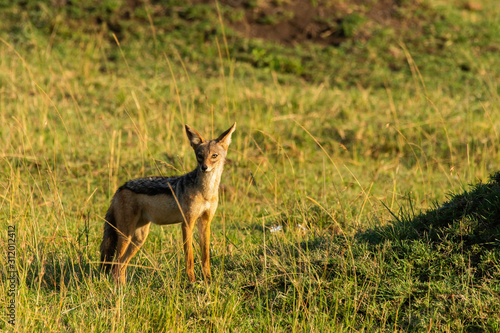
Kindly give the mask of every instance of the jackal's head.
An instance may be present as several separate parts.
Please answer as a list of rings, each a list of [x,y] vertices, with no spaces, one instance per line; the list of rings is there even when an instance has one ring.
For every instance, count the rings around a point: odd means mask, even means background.
[[[198,164],[198,166],[202,172],[210,172],[219,167],[223,166],[229,145],[231,141],[231,136],[237,126],[235,122],[231,127],[223,133],[216,139],[207,141],[195,130],[189,126],[185,124],[186,133],[195,152]]]

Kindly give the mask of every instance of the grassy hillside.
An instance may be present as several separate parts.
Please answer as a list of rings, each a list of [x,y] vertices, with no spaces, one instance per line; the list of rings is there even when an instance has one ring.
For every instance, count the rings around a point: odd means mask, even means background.
[[[189,6],[183,1],[65,1],[41,2],[28,0],[0,3],[0,228],[0,296],[5,313],[10,314],[9,301],[16,301],[16,329],[2,316],[0,328],[13,331],[253,331],[440,331],[495,332],[500,330],[499,202],[498,191],[499,140],[500,10],[493,1],[393,1],[373,2],[311,1],[300,7],[296,1],[194,1]],[[188,283],[185,275],[180,226],[153,227],[150,237],[129,268],[128,285],[120,290],[98,268],[103,219],[113,193],[127,179],[152,175],[177,175],[195,168],[195,158],[182,128],[186,122],[208,137],[214,137],[237,121],[223,178],[224,188],[212,229],[212,286]],[[10,267],[17,271],[18,278],[12,289]],[[197,250],[194,272],[202,279]],[[302,36],[292,34],[294,29],[312,31]],[[9,239],[15,239],[15,252]]]

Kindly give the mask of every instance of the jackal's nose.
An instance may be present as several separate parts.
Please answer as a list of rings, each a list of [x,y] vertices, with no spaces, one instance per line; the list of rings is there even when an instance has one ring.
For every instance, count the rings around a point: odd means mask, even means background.
[[[201,168],[203,172],[206,172],[208,168],[208,166],[206,165],[201,165]]]

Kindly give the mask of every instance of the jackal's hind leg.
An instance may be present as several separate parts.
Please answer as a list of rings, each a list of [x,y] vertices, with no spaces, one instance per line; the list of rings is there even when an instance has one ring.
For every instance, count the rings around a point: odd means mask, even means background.
[[[138,228],[134,231],[133,235],[126,238],[122,236],[119,241],[117,251],[115,269],[115,278],[119,284],[124,284],[126,280],[126,269],[131,259],[138,251],[144,243],[150,231],[150,223]]]
[[[125,253],[123,254],[122,261],[125,267],[128,265],[133,256],[137,253],[144,243],[150,231],[150,227],[151,223],[149,223],[141,227],[137,228],[131,239],[131,241]]]
[[[126,265],[123,260],[124,255],[129,247],[132,237],[121,234],[117,236],[118,238],[117,248],[115,257],[114,268],[113,266],[115,281],[119,284],[124,285],[126,279],[125,277]]]

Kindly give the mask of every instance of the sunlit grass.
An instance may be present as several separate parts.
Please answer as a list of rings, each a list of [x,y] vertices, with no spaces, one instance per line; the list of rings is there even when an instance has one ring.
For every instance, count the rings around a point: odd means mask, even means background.
[[[411,203],[415,211],[427,208],[495,172],[500,161],[498,146],[499,119],[497,81],[486,74],[475,77],[482,87],[461,87],[451,96],[445,74],[419,77],[418,64],[412,61],[410,48],[405,50],[412,75],[398,85],[340,88],[331,83],[313,84],[288,80],[289,76],[226,59],[223,37],[218,40],[220,52],[212,54],[213,67],[205,67],[206,62],[194,63],[181,50],[186,44],[173,44],[169,53],[153,48],[147,41],[113,38],[105,28],[63,40],[44,35],[28,21],[23,44],[4,37],[0,51],[1,186],[0,209],[2,230],[16,225],[18,283],[17,301],[17,331],[261,331],[370,331],[499,329],[499,312],[492,312],[498,299],[498,252],[490,252],[490,277],[477,277],[468,270],[467,258],[456,254],[449,266],[431,267],[432,257],[447,262],[423,241],[409,244],[391,238],[373,245],[359,237],[370,230],[396,223],[392,213]],[[150,237],[129,268],[127,285],[121,290],[97,268],[104,215],[115,190],[127,179],[144,176],[181,174],[194,168],[195,159],[182,128],[186,122],[208,137],[238,121],[223,178],[224,189],[213,225],[212,256],[214,283],[210,286],[186,282],[179,226],[153,227]],[[200,278],[199,256],[195,256],[196,274]],[[435,279],[422,279],[419,269]],[[13,329],[2,319],[0,328]],[[430,90],[425,82],[437,80]],[[280,225],[283,231],[270,232]]]

